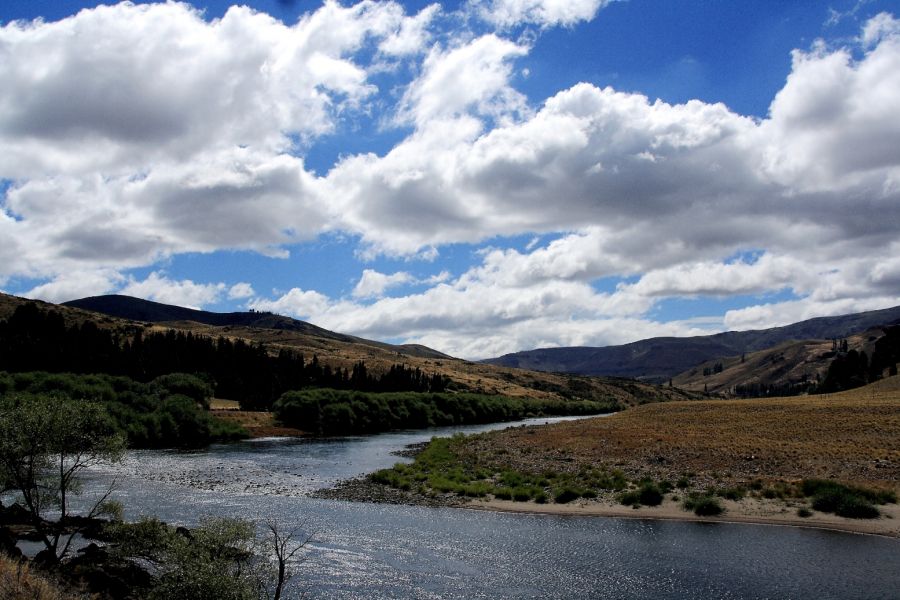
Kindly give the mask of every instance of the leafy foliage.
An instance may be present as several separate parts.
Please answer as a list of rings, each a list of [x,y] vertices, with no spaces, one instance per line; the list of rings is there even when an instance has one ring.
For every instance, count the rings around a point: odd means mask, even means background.
[[[122,437],[116,433],[115,427],[101,404],[39,394],[17,394],[0,397],[0,481],[5,489],[17,492],[40,541],[44,544],[44,560],[54,562],[66,555],[77,529],[71,522],[70,506],[71,496],[79,493],[79,475],[86,468],[100,462],[118,460],[124,447]],[[87,513],[87,518],[93,518],[102,512],[106,496],[101,496]],[[48,521],[50,513],[59,513],[58,521]]]
[[[273,355],[265,345],[220,337],[216,339],[173,330],[147,333],[139,325],[128,331],[115,331],[99,327],[92,320],[68,328],[59,312],[41,310],[33,302],[18,307],[9,319],[0,322],[0,370],[15,372],[42,370],[51,372],[100,373],[125,376],[142,383],[178,372],[202,374],[217,396],[239,400],[245,409],[267,409],[283,392],[310,387],[325,387],[376,392],[403,391],[442,392],[449,381],[439,374],[430,375],[403,365],[395,365],[382,375],[370,374],[362,361],[349,370],[322,365],[315,356],[307,362],[302,354],[284,349]],[[191,389],[177,391],[192,398]]]
[[[604,469],[583,469],[577,473],[558,473],[549,471],[544,473],[518,471],[499,467],[488,460],[484,462],[460,451],[466,444],[468,437],[458,434],[450,438],[433,438],[412,464],[399,463],[370,475],[372,481],[403,490],[415,490],[426,495],[451,494],[462,497],[477,497],[492,496],[499,499],[527,502],[546,503],[551,497],[555,503],[567,503],[582,498],[595,498],[601,490],[623,490],[628,483],[623,472],[616,470],[609,472]]]
[[[691,494],[683,502],[682,507],[688,511],[692,511],[699,516],[716,516],[722,514],[725,510],[717,498],[710,495],[701,495]]]
[[[897,503],[897,497],[894,492],[887,490],[873,490],[856,486],[844,485],[834,481],[818,479],[807,479],[802,482],[803,495],[812,497],[812,508],[819,511],[832,513],[849,518],[877,518],[881,513],[873,504]]]
[[[45,395],[66,406],[68,400],[90,402],[89,406],[96,406],[104,413],[105,427],[125,438],[131,447],[202,446],[214,441],[221,441],[246,437],[246,432],[236,425],[212,418],[202,407],[208,403],[209,385],[197,377],[185,374],[172,374],[163,376],[145,384],[127,378],[104,375],[79,375],[63,373],[30,372],[13,374],[0,372],[0,396],[22,394]]]
[[[329,435],[367,433],[397,429],[508,421],[535,416],[577,414],[594,414],[614,410],[614,405],[595,402],[527,399],[464,393],[368,393],[329,389],[311,389],[284,393],[272,408],[281,422],[307,431]]]
[[[828,393],[857,388],[881,378],[886,368],[890,374],[897,374],[897,364],[900,360],[900,325],[884,328],[884,335],[875,341],[875,346],[871,359],[862,351],[846,350],[846,340],[840,351],[830,365],[826,376],[817,391],[821,393]]]

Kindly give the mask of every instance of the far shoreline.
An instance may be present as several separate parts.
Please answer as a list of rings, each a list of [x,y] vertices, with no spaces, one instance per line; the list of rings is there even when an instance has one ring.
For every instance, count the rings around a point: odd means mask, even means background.
[[[739,501],[722,501],[728,511],[724,515],[703,517],[682,510],[677,502],[668,501],[658,507],[641,507],[637,509],[605,502],[594,502],[574,505],[546,504],[542,505],[493,499],[489,500],[474,500],[452,507],[479,511],[569,517],[585,517],[701,523],[717,523],[790,527],[866,535],[900,540],[900,506],[895,505],[879,507],[884,516],[870,520],[855,520],[824,513],[816,513],[810,517],[803,518],[789,511],[770,514],[765,516],[745,514],[743,505],[759,505],[764,503],[754,499],[746,499]],[[775,509],[777,505],[773,504],[766,509]]]
[[[780,500],[767,500],[748,497],[738,501],[721,500],[727,512],[718,516],[698,516],[682,509],[679,502],[667,499],[659,507],[641,506],[637,509],[619,504],[611,499],[585,501],[581,500],[566,504],[523,502],[494,499],[463,499],[451,494],[426,496],[410,491],[399,490],[373,481],[365,475],[340,482],[336,487],[319,489],[310,496],[315,498],[363,503],[386,504],[433,508],[447,508],[528,515],[609,518],[707,523],[725,523],[805,528],[900,539],[900,505],[894,504],[878,506],[883,516],[876,519],[851,519],[816,511],[809,517],[799,517],[796,513],[797,507]]]

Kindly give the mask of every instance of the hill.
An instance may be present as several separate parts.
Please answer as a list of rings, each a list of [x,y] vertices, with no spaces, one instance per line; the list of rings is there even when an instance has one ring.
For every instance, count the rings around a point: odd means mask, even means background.
[[[215,325],[192,320],[155,321],[116,317],[89,311],[69,305],[57,305],[0,294],[0,320],[6,319],[20,306],[33,302],[42,310],[60,313],[67,326],[80,325],[89,321],[101,328],[112,330],[121,340],[131,339],[139,331],[146,337],[149,333],[176,331],[211,338],[221,338],[264,344],[270,354],[277,355],[282,348],[302,353],[307,359],[316,356],[320,364],[336,369],[350,369],[363,360],[369,373],[382,374],[397,364],[429,374],[439,374],[450,379],[454,390],[527,398],[550,399],[581,399],[607,402],[613,400],[623,407],[650,402],[698,398],[695,393],[624,379],[558,374],[505,368],[453,358],[445,355],[427,356],[417,346],[395,346],[328,331],[302,322],[263,313],[243,313],[257,318],[239,317],[231,323],[247,318],[247,324]],[[153,318],[190,316],[213,321],[226,317],[207,316],[217,314],[191,310],[139,301],[131,305],[153,308],[155,312],[144,314]],[[292,323],[291,327],[262,327],[258,324]]]
[[[333,332],[306,322],[272,313],[251,311],[245,312],[217,313],[170,305],[122,295],[106,295],[85,298],[64,303],[62,305],[134,321],[176,324],[180,322],[191,322],[220,327],[237,327],[266,329],[296,332],[319,338],[373,346],[415,356],[431,358],[450,358],[447,355],[422,345],[393,345],[385,343]]]
[[[849,337],[874,327],[900,322],[900,306],[892,308],[832,317],[820,317],[781,327],[759,330],[726,332],[712,335],[681,338],[673,337],[652,338],[618,346],[546,348],[514,353],[482,361],[489,364],[525,369],[586,375],[628,377],[657,382],[664,382],[707,362],[769,349],[789,341],[812,340],[826,340]]]

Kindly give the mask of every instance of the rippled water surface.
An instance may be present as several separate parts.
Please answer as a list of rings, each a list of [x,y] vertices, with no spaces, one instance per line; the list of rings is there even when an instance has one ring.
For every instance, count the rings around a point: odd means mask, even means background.
[[[706,524],[583,517],[502,514],[477,511],[352,503],[307,498],[305,493],[398,462],[392,452],[435,435],[488,429],[484,426],[325,440],[260,440],[213,447],[200,452],[136,451],[115,468],[96,472],[90,487],[98,487],[115,476],[117,483],[116,497],[124,502],[128,518],[151,514],[173,523],[192,525],[204,514],[276,519],[286,528],[300,527],[315,534],[294,589],[316,598],[900,598],[900,541],[883,538],[795,528],[729,524]]]

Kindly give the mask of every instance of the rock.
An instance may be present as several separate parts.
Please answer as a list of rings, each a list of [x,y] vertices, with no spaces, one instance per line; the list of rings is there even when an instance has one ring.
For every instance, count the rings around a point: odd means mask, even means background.
[[[17,547],[17,539],[11,530],[5,527],[0,528],[0,551],[10,557],[16,559],[20,558],[22,554],[21,550]]]

